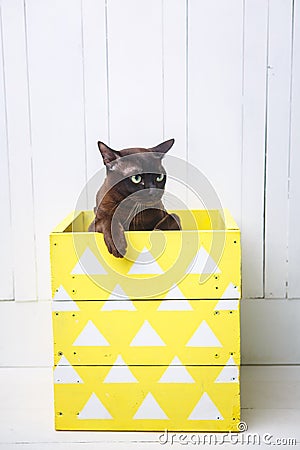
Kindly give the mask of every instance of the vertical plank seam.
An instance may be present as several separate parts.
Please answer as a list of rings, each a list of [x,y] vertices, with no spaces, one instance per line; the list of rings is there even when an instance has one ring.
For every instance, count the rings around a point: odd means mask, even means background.
[[[286,247],[286,298],[289,299],[289,238],[290,216],[290,198],[291,176],[291,158],[292,136],[292,128],[293,106],[293,83],[294,79],[293,75],[294,65],[294,50],[295,28],[295,0],[292,0],[292,9],[291,20],[292,24],[291,35],[291,49],[290,58],[291,56],[290,74],[289,103],[290,101],[289,110],[289,130],[288,153],[288,178],[287,201],[287,224]]]
[[[110,133],[110,91],[109,70],[109,56],[108,25],[108,0],[105,0],[105,30],[106,44],[105,48],[106,54],[106,78],[107,100],[107,119],[108,117],[107,123],[108,141],[108,145],[110,145],[111,136]]]
[[[7,99],[6,92],[5,64],[4,51],[4,47],[3,24],[2,7],[0,3],[0,27],[1,39],[2,61],[2,65],[3,87],[3,93],[4,97],[3,100],[4,108],[5,130],[6,151],[7,161],[8,182],[9,204],[9,216],[10,230],[12,234],[12,207],[11,184],[11,173],[9,153],[8,127]],[[13,300],[15,300],[15,273],[14,262],[12,259],[12,288]]]
[[[164,10],[164,0],[161,0],[161,25],[162,32],[161,36],[162,42],[161,54],[162,58],[162,133],[163,141],[165,138],[165,66],[164,62],[165,54],[165,35],[164,30],[165,32],[164,21],[165,17]]]
[[[87,163],[88,165],[87,152],[87,129],[86,106],[86,91],[85,86],[86,82],[85,77],[85,57],[84,34],[84,30],[83,7],[83,0],[80,0],[80,4],[81,26],[81,48],[82,70],[82,89],[83,111],[83,118],[84,124],[83,128],[84,138],[84,151],[85,173],[85,187],[87,186],[88,180],[88,170]],[[89,203],[88,200],[88,189],[85,189],[85,195],[86,209]]]
[[[38,300],[38,275],[37,252],[37,244],[36,221],[35,192],[34,191],[34,164],[33,157],[32,134],[32,118],[31,97],[30,84],[29,61],[28,36],[27,14],[26,5],[26,0],[23,0],[24,31],[25,45],[26,72],[27,97],[28,113],[29,142],[30,150],[31,191],[33,212],[33,235],[34,255],[35,277],[35,300]]]
[[[267,172],[268,140],[268,121],[269,93],[269,52],[270,30],[270,0],[268,0],[267,5],[267,31],[266,54],[266,63],[265,86],[266,97],[265,100],[265,132],[264,155],[264,166],[263,170],[264,178],[264,183],[263,206],[263,281],[263,296],[265,299],[266,291],[266,219],[267,183]]]

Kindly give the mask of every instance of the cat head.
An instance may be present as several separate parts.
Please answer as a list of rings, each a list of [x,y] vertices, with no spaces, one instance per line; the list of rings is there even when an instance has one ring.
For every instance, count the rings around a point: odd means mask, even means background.
[[[112,187],[118,191],[118,194],[125,198],[132,195],[132,198],[143,203],[149,203],[161,200],[164,191],[166,180],[166,172],[162,164],[162,159],[174,144],[174,139],[170,139],[152,148],[130,148],[117,151],[112,149],[102,142],[98,142],[98,146],[107,170],[107,174],[106,179],[108,186]]]

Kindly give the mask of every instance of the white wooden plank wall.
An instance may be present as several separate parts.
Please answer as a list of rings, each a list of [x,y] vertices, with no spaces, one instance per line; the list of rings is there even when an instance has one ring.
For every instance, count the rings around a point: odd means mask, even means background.
[[[265,159],[266,99],[267,49],[268,17],[268,0],[246,0],[244,14],[244,51],[243,74],[243,132],[242,157],[241,161],[242,167],[241,192],[241,226],[243,234],[242,256],[243,276],[243,293],[248,297],[264,297],[264,181]]]
[[[294,28],[293,26],[294,37],[292,61],[292,75],[291,110],[291,131],[289,177],[290,186],[289,193],[289,212],[288,257],[288,293],[290,298],[299,298],[300,294],[300,262],[299,258],[300,252],[300,235],[299,231],[300,213],[300,157],[300,130],[299,126],[300,122],[300,4],[299,0],[295,3],[294,18]]]
[[[14,292],[12,262],[12,243],[11,220],[10,187],[7,136],[7,128],[6,105],[4,101],[1,101],[0,106],[0,158],[1,162],[0,167],[0,202],[2,211],[0,225],[0,246],[3,259],[1,258],[0,268],[1,274],[1,296],[3,299],[12,300],[14,297]],[[1,4],[0,6],[0,98],[4,100],[5,96],[4,63],[2,32],[2,15]]]
[[[81,7],[80,0],[67,0],[41,1],[27,0],[25,4],[27,26],[28,58],[32,120],[32,149],[34,161],[34,170],[33,185],[35,196],[35,222],[37,249],[38,299],[49,299],[49,246],[47,238],[51,229],[67,212],[74,209],[78,195],[86,181],[86,169],[83,96],[83,69]]]
[[[222,2],[218,0],[206,1],[191,0],[188,4],[188,88],[187,92],[188,100],[188,161],[199,168],[210,181],[218,194],[222,204],[227,206],[240,224],[241,217],[241,157],[242,135],[242,78],[243,46],[243,3],[232,0]]]
[[[163,94],[162,71],[162,7],[161,0],[154,0],[150,2],[146,0],[108,0],[107,20],[109,95],[110,143],[113,148],[122,148],[136,145],[150,147],[161,141],[163,137]]]
[[[162,50],[163,102],[163,139],[176,138],[174,146],[171,151],[172,155],[187,161],[187,95],[186,95],[187,81],[187,2],[179,0],[172,1],[168,0],[162,0]]]
[[[267,132],[266,136],[267,142],[266,165],[266,195],[265,250],[265,298],[283,298],[287,296],[287,241],[288,231],[287,227],[288,221],[288,178],[290,123],[291,60],[292,40],[292,12],[293,2],[282,0],[271,0],[269,8],[268,59],[268,83],[267,106]]]
[[[96,143],[100,140],[109,143],[108,114],[109,116],[108,93],[107,64],[107,46],[106,13],[105,0],[81,0],[82,16],[83,61],[84,99],[85,135],[86,165],[87,179],[89,180],[97,171],[103,167],[101,157]],[[94,205],[95,192],[88,190],[88,206],[92,209]]]
[[[50,299],[50,281],[48,235],[53,226],[75,207],[79,195],[86,182],[103,166],[96,144],[99,138],[116,148],[136,145],[151,146],[173,136],[177,141],[171,153],[198,167],[209,179],[217,191],[223,205],[229,207],[242,229],[244,298],[300,298],[299,263],[300,242],[298,228],[300,213],[299,153],[300,87],[300,9],[299,0],[151,0],[1,0],[1,13],[0,133],[1,155],[1,270],[0,299],[45,300]],[[88,192],[86,205],[93,206],[94,190]]]
[[[26,24],[24,10],[24,2],[20,0],[11,0],[1,2],[2,18],[2,29],[4,64],[5,101],[7,116],[7,127],[10,175],[12,246],[11,252],[13,260],[14,280],[14,295],[17,300],[31,300],[37,298],[36,249],[36,236],[35,219],[41,215],[39,211],[34,209],[34,197],[36,193],[33,189],[33,173],[35,161],[33,161],[32,148],[31,110],[29,92],[28,63],[28,50],[26,36]],[[10,249],[7,255],[1,255],[4,266],[9,258]],[[6,131],[1,130],[1,134]]]
[[[169,154],[165,159],[165,164],[169,174],[166,187],[166,191],[172,193],[176,193],[176,197],[179,201],[179,205],[187,203],[188,197],[188,192],[185,181],[187,177],[187,167],[183,166],[178,170],[179,174],[173,172],[172,166],[177,166],[178,162],[170,161],[169,156],[179,158],[184,161],[187,161],[187,52],[187,12],[188,14],[187,2],[179,0],[162,0],[162,84],[163,105],[163,139],[175,138],[175,143]],[[173,198],[166,197],[166,205],[175,210],[178,204]],[[177,178],[178,174],[181,178],[179,182]]]

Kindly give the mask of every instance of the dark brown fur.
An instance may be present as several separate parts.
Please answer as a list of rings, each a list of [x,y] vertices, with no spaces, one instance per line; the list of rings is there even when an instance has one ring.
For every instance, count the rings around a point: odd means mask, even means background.
[[[110,253],[117,257],[125,256],[127,246],[124,231],[142,231],[158,229],[165,230],[180,230],[180,220],[175,214],[171,215],[167,213],[161,200],[164,190],[166,174],[161,162],[164,155],[172,146],[175,140],[171,139],[151,149],[139,148],[124,149],[118,152],[111,149],[101,142],[97,143],[107,170],[107,175],[96,196],[95,218],[88,230],[103,233],[105,242]],[[131,180],[131,176],[142,174],[142,182],[135,186]],[[158,184],[156,174],[164,174],[164,180]]]

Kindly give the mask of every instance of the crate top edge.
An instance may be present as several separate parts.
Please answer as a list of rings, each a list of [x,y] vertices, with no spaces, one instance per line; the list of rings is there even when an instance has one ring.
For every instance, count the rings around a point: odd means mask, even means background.
[[[197,231],[206,232],[225,232],[240,232],[240,229],[230,212],[228,208],[223,209],[218,211],[222,211],[224,215],[224,220],[225,224],[224,228],[220,229],[201,229],[201,228],[189,230],[181,230],[184,232],[193,232]],[[73,210],[57,225],[53,229],[50,233],[50,235],[55,234],[74,234],[74,231],[64,231],[83,213],[89,213],[92,211],[86,210]],[[210,210],[188,209],[182,210],[175,210],[171,212],[190,211],[193,215],[202,211],[206,213],[209,211],[216,211],[218,210]],[[85,231],[75,232],[81,234],[86,234],[91,232]],[[149,231],[138,231],[135,233],[149,233]]]

